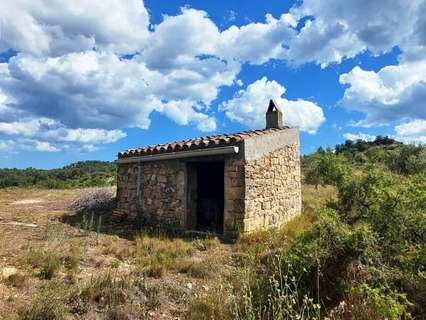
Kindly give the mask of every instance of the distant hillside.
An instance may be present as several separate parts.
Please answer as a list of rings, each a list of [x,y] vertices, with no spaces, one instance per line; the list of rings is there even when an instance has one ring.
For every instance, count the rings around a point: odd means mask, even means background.
[[[362,167],[369,165],[381,166],[391,170],[395,173],[405,175],[426,173],[426,146],[422,145],[404,144],[388,137],[383,137],[379,136],[373,141],[356,140],[358,141],[348,140],[343,144],[336,145],[335,150],[329,149],[325,150],[320,148],[312,154],[303,157],[302,162],[305,173],[320,163],[325,163],[320,160],[326,158],[328,153],[334,153],[337,157],[332,161],[339,161],[343,160],[358,167]]]
[[[96,161],[81,161],[58,169],[44,170],[32,168],[22,169],[0,169],[0,188],[11,187],[30,187],[53,188],[57,189],[62,188],[72,188],[87,187],[106,186],[115,184],[116,165],[112,162]]]

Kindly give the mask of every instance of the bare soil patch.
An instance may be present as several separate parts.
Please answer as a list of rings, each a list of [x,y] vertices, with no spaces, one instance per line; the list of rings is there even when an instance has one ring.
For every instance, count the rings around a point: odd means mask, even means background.
[[[0,190],[0,319],[18,319],[43,310],[42,304],[58,306],[53,312],[64,312],[60,307],[65,306],[65,319],[183,319],[189,301],[199,294],[214,286],[215,279],[226,267],[219,264],[213,272],[207,267],[214,261],[221,261],[230,255],[230,247],[215,240],[211,243],[199,238],[170,237],[141,230],[128,223],[112,221],[109,217],[78,213],[67,208],[81,190],[45,190],[12,188]],[[141,231],[148,246],[137,251],[136,243]],[[149,246],[161,251],[163,256],[156,256],[155,252],[145,252]],[[176,257],[172,251],[180,247],[181,255]]]

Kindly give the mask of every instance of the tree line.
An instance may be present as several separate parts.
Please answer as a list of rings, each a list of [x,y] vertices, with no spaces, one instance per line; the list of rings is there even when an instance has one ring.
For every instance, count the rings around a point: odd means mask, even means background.
[[[47,170],[31,168],[21,169],[0,169],[0,188],[13,187],[34,187],[54,189],[79,188],[84,187],[97,187],[114,185],[116,180],[116,166],[114,162],[96,161],[81,161],[60,168]]]

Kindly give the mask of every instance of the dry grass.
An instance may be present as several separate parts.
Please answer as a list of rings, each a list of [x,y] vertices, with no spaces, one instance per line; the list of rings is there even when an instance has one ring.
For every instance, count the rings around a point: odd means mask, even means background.
[[[89,303],[95,303],[104,307],[110,308],[114,306],[123,305],[129,298],[129,289],[132,287],[128,277],[113,275],[110,271],[90,279],[80,290],[79,298],[84,302]]]
[[[222,288],[210,292],[206,292],[195,298],[190,304],[188,308],[188,312],[184,315],[186,320],[200,320],[204,319],[215,320],[229,320],[233,319],[230,309],[224,296]]]
[[[248,234],[244,234],[239,237],[234,247],[235,251],[246,253],[256,256],[262,256],[277,247],[283,247],[283,243],[289,242],[308,229],[316,219],[315,212],[329,200],[336,198],[336,189],[331,186],[319,187],[317,188],[312,185],[304,185],[302,193],[303,201],[303,211],[301,215],[295,217],[282,226],[282,228],[275,230],[261,230]]]
[[[40,249],[35,249],[31,248],[28,252],[26,256],[26,261],[33,269],[37,270],[37,275],[42,279],[50,279],[58,272],[61,267],[61,261],[59,256],[54,252],[50,250]]]
[[[136,241],[132,239],[127,226],[103,224],[99,234],[94,227],[87,230],[80,229],[84,225],[83,216],[69,209],[70,203],[81,191],[74,190],[0,189],[0,260],[0,272],[6,268],[17,268],[18,272],[0,281],[0,320],[5,314],[10,319],[59,319],[64,316],[68,319],[83,319],[95,313],[106,319],[128,316],[132,320],[142,314],[151,313],[150,317],[158,319],[174,319],[175,315],[184,311],[186,307],[185,303],[187,276],[176,272],[172,262],[179,256],[189,257],[205,248],[205,253],[217,246],[216,240],[203,240],[201,245],[192,241],[175,240],[152,236],[151,242],[145,238],[142,248],[155,250],[162,248],[160,256],[166,257],[166,268],[162,281],[171,285],[166,288],[153,279],[144,281],[144,285],[135,284],[145,276],[134,271],[139,268],[135,253]],[[14,222],[33,224],[37,227],[27,227]],[[155,255],[148,254],[145,258],[155,260]],[[177,255],[170,251],[177,249]],[[199,290],[199,286],[192,290]]]
[[[223,275],[229,273],[236,265],[236,256],[252,252],[261,254],[270,249],[276,241],[287,241],[307,228],[314,218],[313,211],[335,192],[332,188],[315,188],[307,185],[304,189],[304,215],[293,220],[278,233],[260,232],[241,237],[235,245],[226,245],[214,237],[187,239],[159,234],[143,233],[132,239],[134,231],[121,224],[115,225],[103,219],[101,228],[94,226],[84,229],[84,216],[69,209],[70,203],[81,191],[70,190],[0,189],[0,223],[18,222],[37,225],[33,228],[14,224],[0,224],[0,271],[7,266],[19,269],[16,275],[0,281],[0,315],[7,315],[11,319],[60,319],[64,316],[68,320],[98,317],[105,319],[136,319],[140,318],[165,320],[182,318],[189,306],[188,319],[216,318],[226,311],[219,294],[211,294]]]
[[[7,285],[21,290],[25,288],[29,283],[29,277],[26,273],[18,272],[9,276],[5,279],[3,279],[3,282]]]
[[[325,204],[327,200],[335,199],[337,194],[336,188],[333,186],[320,186],[316,187],[313,185],[309,185],[305,184],[302,188],[303,209],[303,213],[310,215],[315,215],[315,211]]]
[[[177,270],[177,261],[194,255],[195,249],[192,243],[179,239],[171,239],[161,235],[154,237],[147,234],[141,234],[136,240],[136,261],[148,276],[157,277],[162,277],[167,270]]]

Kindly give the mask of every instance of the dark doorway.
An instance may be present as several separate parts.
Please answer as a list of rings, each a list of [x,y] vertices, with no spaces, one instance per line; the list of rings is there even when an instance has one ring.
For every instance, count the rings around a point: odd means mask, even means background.
[[[192,204],[192,227],[199,231],[219,233],[223,233],[224,201],[224,161],[216,162],[194,162],[190,164],[192,175],[191,173],[189,182],[190,197],[190,201]]]

